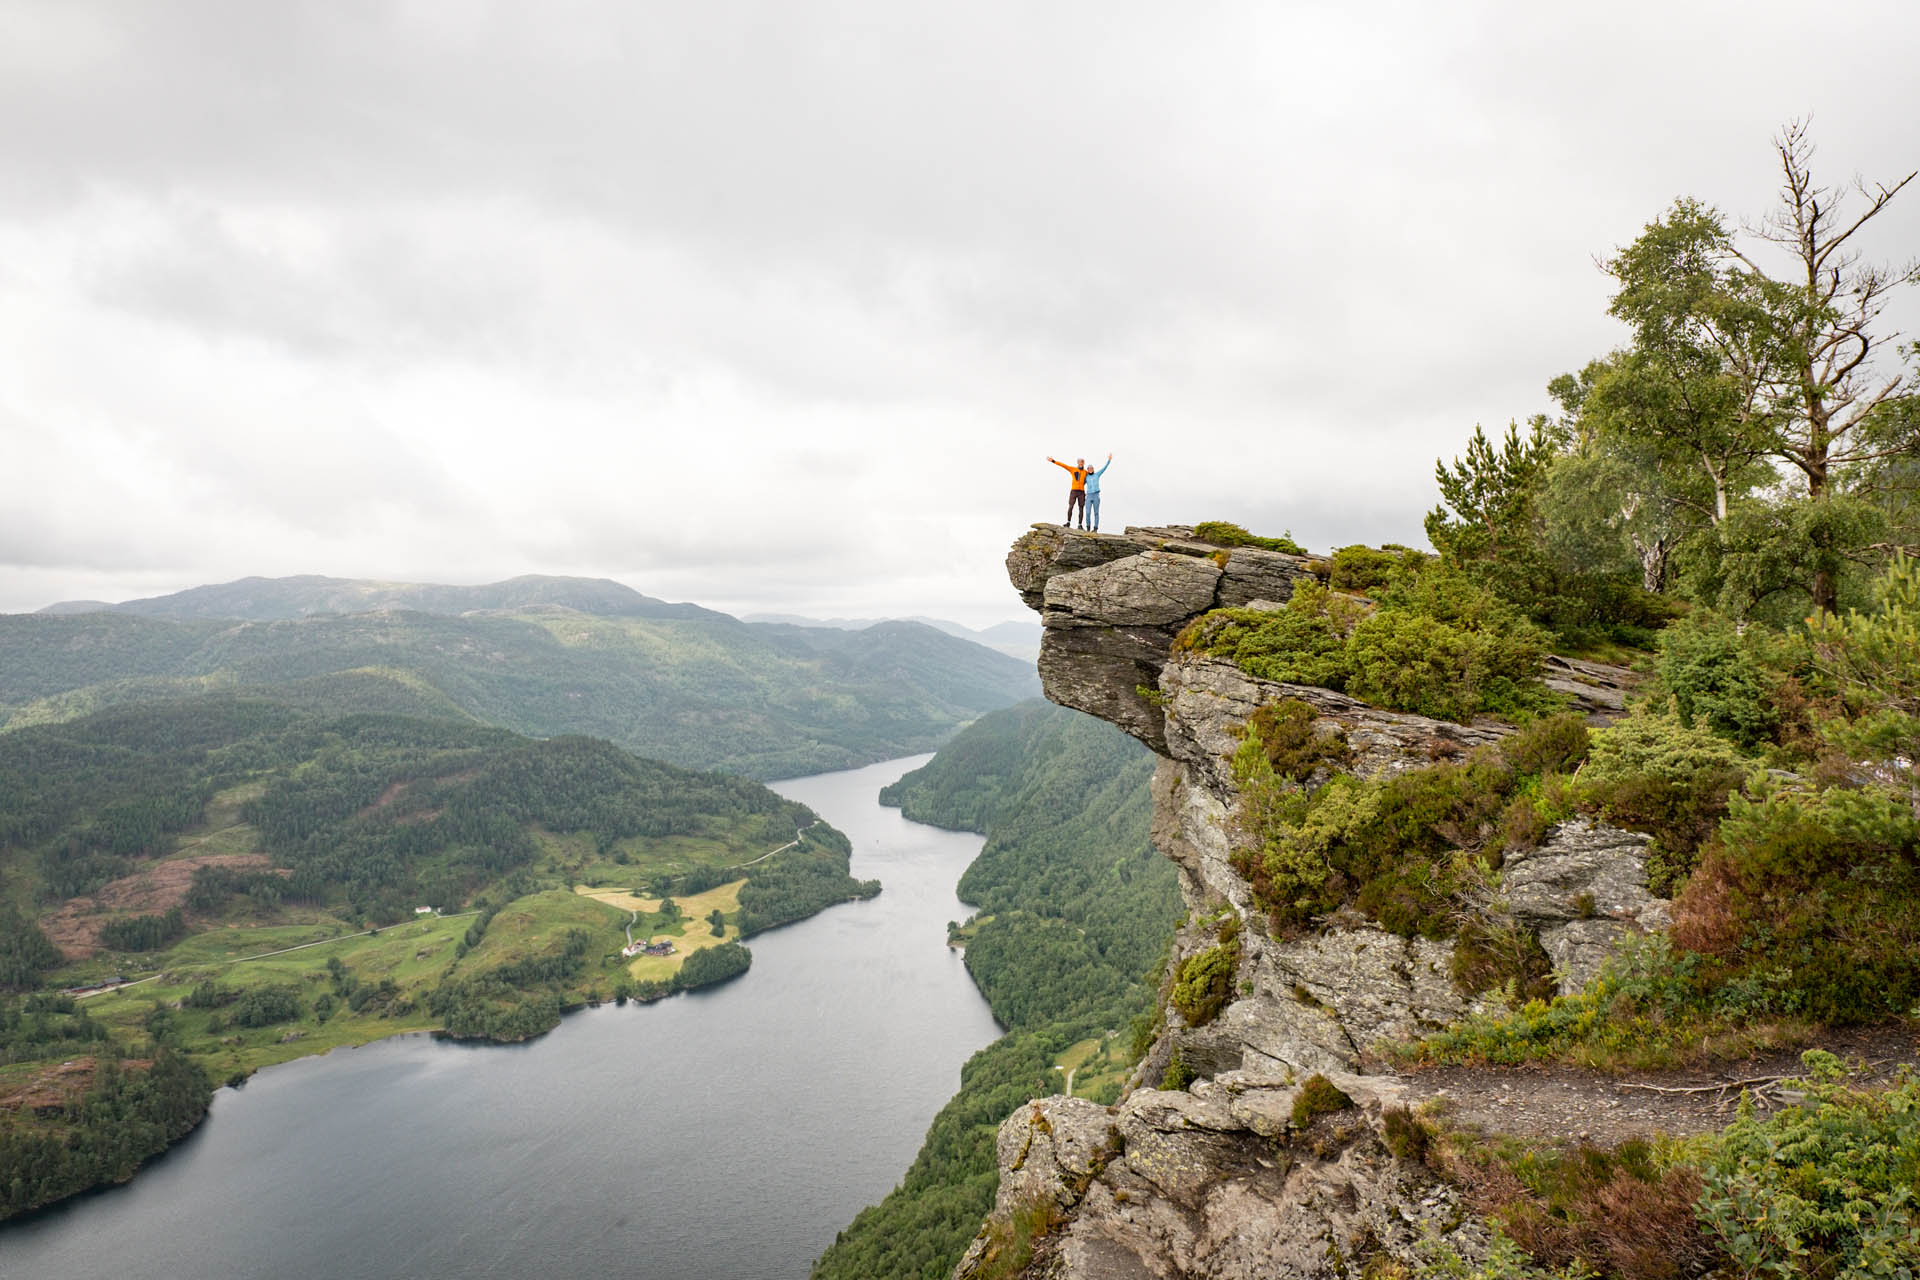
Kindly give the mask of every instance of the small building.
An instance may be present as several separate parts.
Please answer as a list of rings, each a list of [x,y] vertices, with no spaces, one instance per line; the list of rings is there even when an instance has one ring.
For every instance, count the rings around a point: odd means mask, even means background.
[[[414,910],[415,916],[429,915],[434,913],[434,909],[430,906],[417,906]]]

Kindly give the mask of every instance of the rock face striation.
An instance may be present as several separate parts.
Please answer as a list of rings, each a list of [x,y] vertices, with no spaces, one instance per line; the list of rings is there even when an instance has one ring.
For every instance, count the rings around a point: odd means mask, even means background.
[[[958,1280],[1003,1269],[1004,1225],[1017,1219],[1050,1225],[1021,1274],[1058,1280],[1356,1276],[1376,1257],[1411,1263],[1436,1239],[1472,1258],[1485,1249],[1483,1230],[1419,1162],[1396,1159],[1382,1135],[1383,1113],[1400,1102],[1403,1081],[1367,1071],[1364,1053],[1374,1042],[1435,1031],[1478,1007],[1452,981],[1452,943],[1394,935],[1356,914],[1334,918],[1306,937],[1274,938],[1234,861],[1239,796],[1228,764],[1249,715],[1282,698],[1300,699],[1348,736],[1354,772],[1371,777],[1415,768],[1499,741],[1509,727],[1490,721],[1461,725],[1371,707],[1333,691],[1260,679],[1217,657],[1175,652],[1174,639],[1194,618],[1219,607],[1279,608],[1319,566],[1304,556],[1206,543],[1179,526],[1090,535],[1038,524],[1007,555],[1009,578],[1044,624],[1039,670],[1048,698],[1118,724],[1161,757],[1153,782],[1155,847],[1177,864],[1191,922],[1175,938],[1175,963],[1212,945],[1223,912],[1240,916],[1240,960],[1228,1004],[1205,1026],[1188,1026],[1173,1008],[1128,1097],[1113,1109],[1059,1096],[1024,1106],[1002,1125],[998,1148],[1002,1179],[993,1217],[955,1273]],[[1500,889],[1508,916],[1536,933],[1564,991],[1585,985],[1623,934],[1667,925],[1667,904],[1646,890],[1645,837],[1576,819],[1551,830],[1538,848],[1508,857]],[[1556,661],[1547,676],[1598,724],[1622,708],[1625,673],[1591,664]],[[1330,1114],[1295,1111],[1307,1079],[1317,1073],[1335,1084],[1351,1105]],[[1189,1088],[1157,1089],[1176,1057]]]

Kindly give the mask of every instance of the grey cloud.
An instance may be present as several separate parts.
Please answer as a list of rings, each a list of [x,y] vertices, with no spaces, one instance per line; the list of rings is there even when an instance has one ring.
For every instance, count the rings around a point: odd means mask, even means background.
[[[523,569],[679,576],[688,598],[875,594],[824,612],[937,612],[940,595],[999,609],[998,556],[1025,521],[1058,514],[1042,452],[1119,450],[1112,509],[1144,521],[1224,516],[1316,543],[1418,539],[1435,457],[1458,453],[1469,431],[1547,408],[1544,382],[1618,342],[1594,263],[1683,192],[1753,213],[1770,198],[1769,132],[1810,105],[1837,171],[1903,172],[1920,152],[1912,64],[1920,32],[1894,3],[1850,5],[1810,29],[1782,6],[1273,5],[790,3],[409,5],[362,0],[0,0],[0,231],[11,257],[0,313],[0,388],[34,429],[156,440],[165,475],[93,481],[73,457],[53,457],[45,482],[0,477],[10,542],[41,563],[180,565],[183,572],[428,573],[480,581]],[[1920,195],[1901,203],[1872,249],[1920,242]],[[142,549],[102,529],[138,519],[155,530]],[[887,596],[907,589],[936,596],[910,609]]]

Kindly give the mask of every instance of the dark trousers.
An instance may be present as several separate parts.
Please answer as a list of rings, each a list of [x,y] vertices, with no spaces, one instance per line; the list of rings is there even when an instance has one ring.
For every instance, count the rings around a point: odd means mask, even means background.
[[[1083,528],[1085,524],[1085,493],[1083,489],[1076,488],[1070,490],[1067,512],[1066,523],[1070,528],[1074,523],[1076,507],[1080,512],[1080,522]]]

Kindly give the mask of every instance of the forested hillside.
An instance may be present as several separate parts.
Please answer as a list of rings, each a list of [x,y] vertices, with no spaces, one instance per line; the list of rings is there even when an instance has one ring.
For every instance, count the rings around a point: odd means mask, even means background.
[[[28,901],[54,902],[89,893],[171,850],[172,837],[202,821],[209,801],[227,788],[246,788],[237,814],[284,877],[283,896],[377,922],[401,918],[419,903],[452,907],[482,885],[535,859],[534,830],[591,835],[597,851],[612,850],[621,840],[707,833],[717,820],[751,829],[728,832],[743,852],[788,841],[813,815],[748,780],[694,772],[631,755],[603,741],[575,737],[541,741],[469,724],[368,714],[328,720],[267,701],[217,696],[175,703],[125,708],[0,736],[0,830],[16,885],[36,885]]]
[[[986,846],[961,881],[960,895],[982,913],[964,928],[968,967],[1008,1033],[965,1065],[960,1090],[939,1114],[899,1188],[849,1226],[815,1266],[815,1277],[869,1280],[946,1277],[992,1201],[996,1177],[992,1146],[999,1121],[1024,1100],[1064,1090],[1068,1068],[1079,1072],[1075,1093],[1108,1100],[1116,1094],[1142,1021],[1151,1017],[1152,971],[1180,909],[1173,867],[1149,846],[1151,755],[1111,725],[1035,700],[988,715],[956,737],[935,759],[881,793],[914,820],[987,833]]]
[[[739,975],[750,961],[738,939],[879,888],[848,877],[849,844],[808,810],[745,778],[679,769],[582,736],[539,740],[469,723],[368,714],[330,718],[274,701],[219,695],[107,711],[0,735],[0,993],[0,1043],[0,1154],[20,1176],[0,1189],[0,1216],[120,1177],[190,1128],[205,1108],[210,1084],[291,1057],[415,1028],[504,1041],[540,1034],[582,1000],[648,998]],[[628,931],[675,944],[667,957],[624,958]],[[104,987],[81,1005],[56,988]]]
[[[67,719],[109,706],[232,690],[334,711],[347,696],[356,710],[463,717],[538,737],[586,733],[660,760],[769,778],[850,766],[933,748],[958,725],[1036,691],[1029,665],[914,623],[889,623],[857,632],[743,623],[701,610],[698,616],[596,615],[556,606],[511,614],[366,613],[259,622],[150,618],[117,613],[0,615],[0,729]]]

